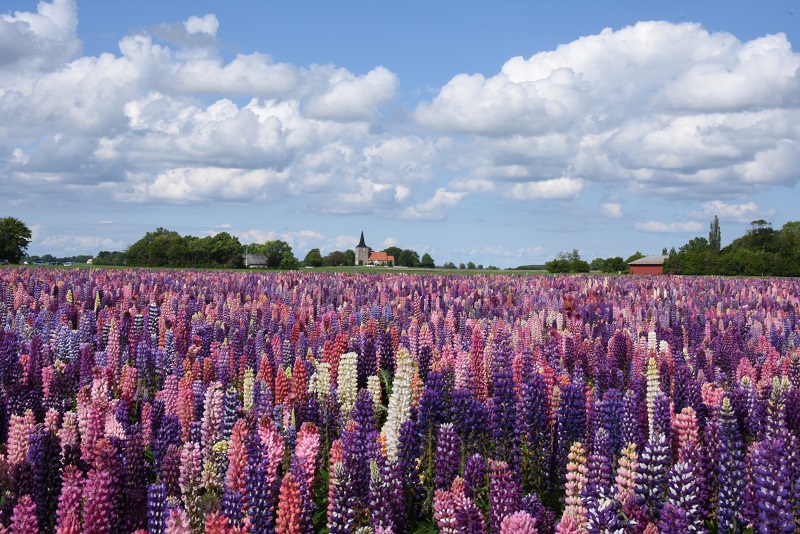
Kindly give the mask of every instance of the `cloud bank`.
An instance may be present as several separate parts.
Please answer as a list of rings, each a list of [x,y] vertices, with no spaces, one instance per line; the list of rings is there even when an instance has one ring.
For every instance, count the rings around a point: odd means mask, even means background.
[[[642,22],[619,29],[607,29],[531,56],[510,58],[495,74],[457,74],[428,99],[404,105],[398,75],[380,64],[361,74],[331,64],[303,66],[274,61],[267,50],[224,58],[217,37],[221,22],[211,13],[121,37],[117,50],[94,56],[82,55],[75,0],[39,2],[37,11],[0,15],[0,172],[4,177],[0,194],[19,203],[36,203],[80,194],[90,189],[112,203],[202,203],[265,204],[294,201],[309,213],[372,214],[403,220],[440,221],[462,206],[464,198],[488,198],[517,205],[573,202],[621,191],[630,199],[693,202],[698,213],[739,221],[771,213],[747,201],[749,195],[773,188],[795,187],[800,173],[800,57],[782,33],[742,42],[729,33],[710,33],[697,23]],[[705,226],[695,222],[639,221],[633,228],[643,232],[692,232]],[[597,201],[592,213],[607,220],[623,219],[622,203]]]

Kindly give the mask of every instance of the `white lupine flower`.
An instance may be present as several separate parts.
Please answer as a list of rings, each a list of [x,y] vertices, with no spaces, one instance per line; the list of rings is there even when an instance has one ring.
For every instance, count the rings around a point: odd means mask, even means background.
[[[398,451],[399,434],[401,425],[410,417],[412,401],[412,383],[414,372],[414,368],[410,353],[404,348],[400,348],[396,355],[396,370],[388,406],[387,420],[383,427],[383,431],[386,437],[387,455],[391,460],[396,460]]]
[[[339,363],[337,389],[337,392],[343,417],[347,417],[353,409],[355,405],[357,394],[358,381],[357,370],[357,353],[353,352],[349,352],[342,355]]]
[[[244,410],[249,412],[252,408],[254,403],[254,396],[253,396],[255,376],[252,368],[247,368],[244,373],[243,382],[243,406]]]
[[[367,377],[367,389],[372,397],[373,403],[373,409],[377,411],[379,408],[381,401],[381,386],[379,377],[376,375],[372,375]]]
[[[314,372],[309,380],[308,387],[309,394],[316,395],[319,400],[322,401],[330,394],[330,362],[318,362]]]

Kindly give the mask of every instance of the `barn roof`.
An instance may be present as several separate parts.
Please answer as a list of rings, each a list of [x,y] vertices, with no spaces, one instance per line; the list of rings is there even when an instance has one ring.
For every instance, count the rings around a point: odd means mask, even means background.
[[[665,261],[670,257],[667,255],[650,255],[652,256],[647,256],[631,262],[630,261],[629,265],[664,265]]]

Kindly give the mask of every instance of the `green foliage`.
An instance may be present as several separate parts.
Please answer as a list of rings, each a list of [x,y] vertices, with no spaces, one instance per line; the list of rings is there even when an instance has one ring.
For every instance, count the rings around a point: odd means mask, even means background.
[[[473,270],[476,268],[475,264],[471,261],[470,260],[467,264],[467,269],[469,269]]]
[[[189,268],[243,268],[243,247],[237,238],[225,232],[201,238],[193,236],[181,236],[177,232],[158,227],[154,232],[148,232],[140,239],[131,245],[123,252],[116,252],[101,251],[92,263],[96,265],[120,265],[150,267]]]
[[[665,264],[665,272],[690,275],[763,276],[800,276],[800,221],[788,221],[780,230],[774,230],[769,222],[762,220],[752,222],[746,233],[719,251],[715,250],[714,222],[709,241],[702,237],[695,237],[676,251],[672,250],[669,258]]]
[[[287,242],[280,240],[272,240],[261,244],[248,245],[248,252],[252,254],[263,254],[266,258],[267,268],[274,269],[290,270],[298,268],[298,262],[292,251],[291,247]]]
[[[433,259],[430,255],[429,253],[424,253],[420,261],[420,267],[427,268],[435,268],[435,264]]]
[[[409,249],[403,249],[395,258],[398,265],[408,267],[419,267],[421,262],[420,263],[420,258],[417,252]]]
[[[713,221],[710,225],[709,238],[708,242],[711,249],[713,253],[719,253],[721,248],[721,232],[718,218],[715,214]]]
[[[14,264],[18,264],[24,256],[31,239],[31,230],[20,220],[13,217],[0,218],[0,259],[5,259]]]
[[[549,273],[587,273],[591,270],[589,263],[580,259],[579,250],[574,248],[572,252],[560,252],[554,260],[545,263],[545,267]]]
[[[310,250],[304,258],[303,262],[306,267],[320,267],[324,265],[324,262],[319,248],[315,248]]]
[[[340,267],[348,265],[347,260],[347,256],[340,250],[335,250],[327,254],[322,260],[326,267]],[[355,253],[353,253],[353,257],[355,258]]]

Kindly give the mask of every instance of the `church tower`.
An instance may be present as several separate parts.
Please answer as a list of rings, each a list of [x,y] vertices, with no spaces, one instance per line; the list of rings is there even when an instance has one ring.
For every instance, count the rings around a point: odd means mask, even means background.
[[[362,230],[359,243],[355,249],[355,265],[366,265],[368,261],[369,257],[369,248],[365,243],[363,231]]]

